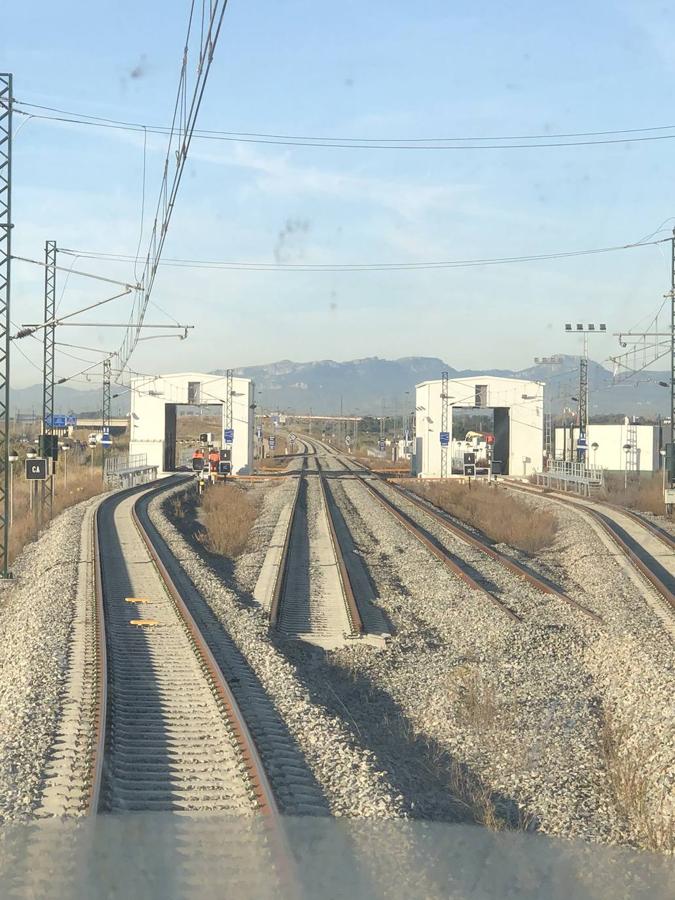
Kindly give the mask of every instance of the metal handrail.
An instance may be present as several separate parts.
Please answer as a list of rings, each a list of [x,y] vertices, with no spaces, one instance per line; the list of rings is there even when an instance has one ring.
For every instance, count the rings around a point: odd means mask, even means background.
[[[110,475],[125,470],[147,467],[147,453],[141,453],[137,454],[117,454],[105,457],[104,475]]]

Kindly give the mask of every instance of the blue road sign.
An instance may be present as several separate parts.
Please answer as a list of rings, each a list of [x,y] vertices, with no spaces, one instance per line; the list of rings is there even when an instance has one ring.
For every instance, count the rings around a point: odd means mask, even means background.
[[[75,416],[58,415],[49,416],[45,417],[45,425],[50,428],[64,428],[77,425],[77,417]]]
[[[223,438],[224,442],[232,444],[234,439],[234,428],[226,428],[223,432]]]
[[[577,447],[580,448],[586,448],[587,444],[587,440],[585,436],[580,435],[577,441]]]
[[[101,436],[101,440],[100,442],[102,446],[107,448],[112,446],[112,439],[110,434],[104,431]]]
[[[449,432],[443,431],[439,433],[440,442],[441,446],[449,446],[450,441],[450,437]]]
[[[272,434],[269,438],[269,446],[270,450],[271,450],[275,449],[276,443],[276,437]]]
[[[380,440],[378,443],[378,447],[380,451],[384,451],[386,447],[386,444],[384,440]]]

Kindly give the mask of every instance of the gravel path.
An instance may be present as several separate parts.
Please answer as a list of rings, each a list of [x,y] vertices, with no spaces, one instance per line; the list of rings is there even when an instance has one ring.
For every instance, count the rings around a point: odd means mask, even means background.
[[[265,539],[288,497],[286,492],[293,487],[283,481],[278,486],[267,483],[259,521],[251,540],[251,550],[239,560],[243,576],[241,585],[221,566],[218,573],[168,519],[164,512],[173,491],[155,500],[148,506],[152,521],[200,593],[233,639],[281,715],[289,731],[302,751],[325,796],[331,813],[340,816],[365,816],[384,817],[401,816],[405,810],[403,800],[379,768],[374,754],[359,744],[343,721],[343,713],[331,713],[314,700],[308,687],[299,676],[298,670],[286,656],[284,650],[288,642],[281,640],[277,646],[269,639],[267,622],[257,604],[252,603],[248,591],[255,582],[255,570],[251,557],[256,556],[260,568],[266,548]],[[325,653],[316,647],[308,652]],[[259,490],[256,486],[250,489],[256,494]],[[264,748],[260,751],[266,764]]]
[[[58,516],[40,538],[27,546],[12,567],[14,579],[0,582],[0,822],[31,817],[39,807],[42,790],[42,777],[58,724],[61,699],[69,658],[69,645],[76,598],[82,522],[87,508],[96,505],[102,498],[96,497],[68,509]]]

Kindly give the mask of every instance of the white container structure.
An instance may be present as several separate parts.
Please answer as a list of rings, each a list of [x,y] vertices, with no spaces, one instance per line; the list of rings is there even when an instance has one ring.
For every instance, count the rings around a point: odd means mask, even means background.
[[[502,474],[524,477],[541,470],[543,439],[543,405],[544,383],[491,376],[472,376],[463,378],[450,378],[448,389],[448,432],[452,435],[452,409],[487,409],[493,411],[495,440],[493,458]],[[422,382],[416,386],[416,425],[414,473],[423,478],[437,478],[441,476],[441,454],[442,380]],[[451,470],[452,447],[448,446],[448,475]]]
[[[218,433],[213,435],[214,445],[219,448],[232,447],[232,474],[251,474],[253,465],[254,401],[254,386],[250,379],[236,377],[232,378],[232,419],[233,439],[230,446],[225,434],[227,381],[226,377],[190,372],[151,377],[139,377],[131,380],[130,454],[146,453],[148,465],[156,465],[162,474],[177,470],[176,435],[176,407],[180,405],[202,406],[217,405],[221,407],[221,427]]]
[[[611,471],[632,471],[646,473],[657,471],[660,467],[659,444],[659,425],[623,424],[592,424],[588,426],[586,459],[589,464]],[[579,434],[578,426],[564,428],[556,427],[554,431],[555,459],[576,459],[576,444]]]

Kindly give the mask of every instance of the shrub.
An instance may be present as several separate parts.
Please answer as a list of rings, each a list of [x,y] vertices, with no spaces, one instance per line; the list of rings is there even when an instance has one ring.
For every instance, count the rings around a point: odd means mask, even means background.
[[[628,508],[663,516],[666,512],[663,491],[663,484],[661,472],[650,475],[643,475],[637,480],[630,479],[626,485],[624,476],[611,474],[606,475],[602,498],[612,503],[624,506]]]
[[[242,553],[247,543],[251,529],[256,517],[256,509],[243,490],[233,485],[223,484],[208,486],[202,498],[200,519],[205,529],[198,537],[203,546],[210,552],[234,559]]]
[[[473,525],[494,541],[507,544],[527,552],[535,552],[550,545],[553,541],[557,530],[557,518],[553,512],[539,509],[527,501],[490,485],[475,483],[471,485],[451,481],[435,482],[422,481],[414,484],[411,488],[435,505],[464,522]]]

